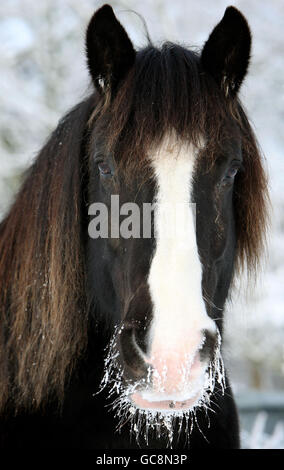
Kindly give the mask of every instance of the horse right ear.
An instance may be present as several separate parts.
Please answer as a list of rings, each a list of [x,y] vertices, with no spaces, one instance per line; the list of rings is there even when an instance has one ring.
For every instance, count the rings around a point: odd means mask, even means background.
[[[223,17],[219,24],[213,30],[204,46],[201,56],[201,61],[205,70],[209,72],[214,78],[220,88],[222,88],[226,95],[235,96],[246,74],[249,63],[251,44],[251,35],[249,27],[245,18],[237,9],[231,6],[227,8]]]
[[[125,76],[128,71],[134,63],[136,54],[132,44],[125,30],[119,22],[114,14],[112,7],[109,5],[105,5],[97,10],[90,21],[87,31],[86,38],[86,48],[88,67],[94,83],[99,92],[103,92],[109,89],[114,92],[118,84]]]

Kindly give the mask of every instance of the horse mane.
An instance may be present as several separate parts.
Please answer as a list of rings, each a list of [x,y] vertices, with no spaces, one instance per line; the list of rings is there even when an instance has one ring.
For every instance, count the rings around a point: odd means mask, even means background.
[[[83,224],[84,208],[87,203],[84,199],[84,169],[88,166],[84,159],[88,152],[81,147],[86,139],[91,147],[95,136],[103,136],[109,150],[114,152],[128,171],[142,169],[147,159],[146,155],[152,145],[159,143],[167,132],[173,131],[182,139],[187,139],[198,145],[200,137],[205,135],[208,142],[214,142],[213,148],[207,147],[206,157],[211,165],[214,159],[214,151],[224,137],[224,121],[229,117],[238,123],[242,137],[244,169],[237,177],[234,195],[237,238],[237,261],[240,266],[247,266],[249,271],[256,270],[264,242],[267,213],[267,185],[261,157],[255,137],[241,105],[237,99],[226,98],[211,78],[203,72],[198,54],[187,50],[181,46],[166,43],[160,49],[150,46],[138,52],[135,64],[114,96],[110,97],[108,89],[104,96],[94,95],[78,105],[61,121],[36,159],[10,211],[0,226],[0,316],[1,320],[0,347],[0,408],[6,405],[15,408],[39,407],[50,399],[63,399],[64,389],[78,360],[82,356],[87,344],[88,313],[86,306],[85,265]],[[91,132],[87,140],[85,132]]]
[[[8,214],[0,226],[0,311],[1,325],[0,348],[0,409],[6,404],[18,408],[23,407],[38,406],[45,400],[54,396],[62,397],[66,381],[70,375],[78,358],[86,346],[87,318],[85,307],[85,275],[82,236],[82,182],[84,165],[82,151],[82,145],[87,120],[94,105],[92,97],[74,108],[58,125],[34,162],[17,197]]]

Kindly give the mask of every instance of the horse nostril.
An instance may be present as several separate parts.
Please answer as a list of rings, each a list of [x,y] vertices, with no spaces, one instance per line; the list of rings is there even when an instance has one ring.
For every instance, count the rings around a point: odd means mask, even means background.
[[[212,361],[214,357],[215,352],[218,345],[218,338],[216,333],[212,333],[212,332],[208,330],[204,330],[203,335],[204,336],[204,340],[202,346],[200,350],[200,357],[201,361]]]
[[[132,327],[125,327],[122,331],[120,337],[120,347],[125,366],[126,375],[130,378],[136,380],[144,377],[147,371],[147,368],[143,357],[144,353],[143,349],[145,345],[141,336],[137,334],[138,330]]]
[[[147,338],[146,327],[145,328],[135,329],[133,329],[133,341],[135,342],[136,346],[142,353],[146,355],[147,354],[148,346],[148,342]]]

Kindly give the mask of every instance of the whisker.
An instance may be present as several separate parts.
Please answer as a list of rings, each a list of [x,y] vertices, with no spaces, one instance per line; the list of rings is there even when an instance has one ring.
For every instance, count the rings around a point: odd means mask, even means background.
[[[223,308],[217,307],[214,302],[210,299],[208,294],[206,292],[204,288],[203,289],[203,298],[206,303],[208,303],[209,306],[214,308],[220,311],[223,311]]]

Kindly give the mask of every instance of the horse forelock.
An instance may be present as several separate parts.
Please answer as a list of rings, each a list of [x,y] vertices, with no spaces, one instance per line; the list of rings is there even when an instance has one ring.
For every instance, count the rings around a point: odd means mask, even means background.
[[[127,181],[131,182],[133,175],[145,173],[145,177],[151,176],[149,155],[161,146],[166,136],[172,136],[182,143],[187,141],[199,149],[202,142],[206,141],[206,150],[200,153],[199,158],[206,158],[209,171],[222,150],[224,141],[230,141],[233,137],[241,140],[244,172],[239,173],[234,194],[234,202],[237,236],[237,257],[234,271],[245,269],[251,274],[256,273],[265,245],[265,238],[268,222],[268,211],[269,201],[267,189],[267,180],[264,164],[264,159],[253,131],[239,99],[226,96],[217,86],[213,78],[203,70],[198,53],[191,51],[180,45],[165,42],[160,49],[150,45],[144,49],[138,51],[135,64],[121,85],[115,96],[104,98],[94,112],[94,119],[89,121],[94,130],[90,140],[90,149],[94,147],[98,138],[105,143],[105,151],[113,153],[118,164],[123,170]]]

